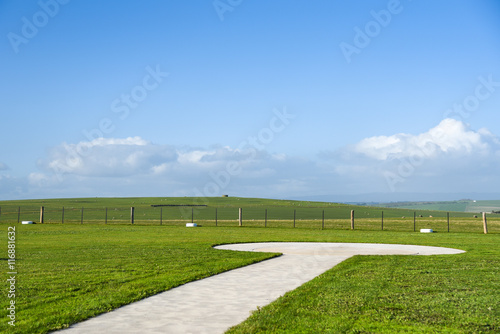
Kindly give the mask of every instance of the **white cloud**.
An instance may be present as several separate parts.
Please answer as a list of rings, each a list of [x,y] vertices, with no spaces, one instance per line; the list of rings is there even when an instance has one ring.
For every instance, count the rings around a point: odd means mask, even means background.
[[[10,168],[4,163],[0,162],[0,171],[4,170],[8,170]]]
[[[156,145],[138,137],[124,139],[102,138],[87,142],[81,142],[77,144],[63,144],[50,150],[48,157],[40,161],[39,166],[46,171],[50,171],[61,176],[70,175],[97,177],[120,177],[138,175],[162,175],[176,173],[180,175],[187,174],[195,178],[197,173],[224,168],[228,162],[236,162],[242,166],[248,166],[265,159],[285,161],[285,156],[270,156],[265,152],[252,149],[241,150],[228,147],[213,147],[208,149],[184,147],[175,147],[167,145]]]
[[[200,163],[200,162],[205,156],[209,156],[214,154],[214,152],[212,151],[204,151],[196,150],[194,151],[181,153],[178,158],[179,163],[183,164],[187,164]]]
[[[94,146],[106,146],[119,145],[140,146],[144,146],[149,144],[149,142],[137,136],[135,137],[130,137],[122,139],[123,138],[106,138],[102,137],[95,139],[90,142],[80,142],[79,145]]]
[[[203,195],[218,195],[225,192],[252,195],[252,191],[260,187],[263,196],[277,196],[284,184],[306,184],[301,181],[304,175],[313,174],[314,162],[291,158],[285,154],[273,154],[252,148],[242,149],[218,146],[207,148],[177,147],[154,144],[138,137],[124,139],[103,139],[75,144],[63,144],[50,150],[47,157],[39,162],[39,166],[44,172],[32,173],[29,177],[29,184],[33,187],[54,186],[53,181],[57,179],[72,191],[79,189],[87,195],[94,196],[103,195],[102,189],[106,189],[105,194],[109,196],[135,196],[145,191],[144,195],[164,195],[163,190],[170,195],[184,196]],[[284,180],[300,180],[292,182]]]
[[[454,119],[444,119],[440,124],[426,132],[418,135],[402,134],[404,133],[387,136],[381,136],[366,138],[354,146],[354,152],[362,154],[372,159],[383,160],[411,157],[421,157],[430,158],[435,157],[444,153],[451,153],[459,155],[466,155],[479,152],[483,153],[489,149],[485,136],[487,135],[484,130],[476,132],[467,128],[465,124]]]
[[[500,140],[486,129],[475,131],[462,122],[452,119],[445,119],[436,126],[423,133],[416,135],[402,133],[388,136],[379,136],[366,138],[355,144],[333,153],[323,155],[337,175],[343,176],[346,182],[350,181],[358,187],[366,189],[371,188],[375,191],[440,192],[496,190],[500,181],[497,176],[500,159]]]
[[[216,196],[224,194],[252,197],[287,198],[294,196],[311,196],[325,194],[344,194],[406,192],[494,192],[499,188],[498,167],[500,163],[500,140],[486,129],[472,130],[460,121],[447,119],[422,134],[399,134],[367,138],[353,145],[322,155],[323,159],[313,160],[251,148],[241,149],[224,146],[213,146],[206,148],[182,147],[155,144],[138,137],[122,139],[114,138],[105,138],[74,144],[63,144],[50,150],[45,158],[39,161],[40,171],[36,171],[24,178],[9,178],[5,175],[0,177],[0,196],[7,199],[11,197],[31,198],[42,197],[121,196]]]
[[[48,157],[41,161],[40,165],[46,170],[51,171],[60,176],[65,175],[73,175],[103,177],[120,177],[132,175],[139,173],[146,173],[154,166],[163,162],[175,160],[177,156],[175,149],[169,146],[163,146],[153,145],[139,137],[133,137],[124,139],[106,138],[101,138],[88,142],[81,142],[77,144],[64,144],[51,150]]]
[[[30,173],[28,177],[28,180],[31,185],[41,186],[47,181],[48,177],[48,176],[42,173]]]

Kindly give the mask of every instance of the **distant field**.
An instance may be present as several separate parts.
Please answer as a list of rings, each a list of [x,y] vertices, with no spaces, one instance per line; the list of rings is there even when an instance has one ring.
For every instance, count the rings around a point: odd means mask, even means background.
[[[40,207],[43,206],[45,211],[44,222],[48,224],[58,223],[71,224],[131,224],[131,207],[134,207],[134,223],[146,225],[181,225],[192,221],[204,226],[234,226],[238,224],[239,208],[243,209],[243,222],[244,226],[267,227],[294,226],[298,228],[322,228],[349,229],[351,209],[355,211],[356,229],[379,229],[411,231],[415,228],[426,228],[430,226],[436,230],[447,230],[447,212],[436,210],[370,207],[335,203],[294,201],[248,198],[217,197],[207,198],[180,197],[176,198],[96,198],[0,201],[0,222],[16,222],[24,220],[40,221]],[[481,221],[472,217],[479,213],[450,212],[450,224],[455,230],[460,224],[462,230],[481,231]]]
[[[483,212],[500,211],[500,200],[488,200],[490,201],[483,200],[485,201],[480,201],[470,202],[468,203],[466,211],[469,212],[478,212],[476,211]]]
[[[447,201],[425,202],[405,202],[385,203],[377,204],[377,206],[389,208],[403,208],[413,210],[433,210],[448,211],[469,212],[473,213],[482,212],[486,212],[490,213],[493,211],[500,211],[500,200],[462,200],[458,201]]]

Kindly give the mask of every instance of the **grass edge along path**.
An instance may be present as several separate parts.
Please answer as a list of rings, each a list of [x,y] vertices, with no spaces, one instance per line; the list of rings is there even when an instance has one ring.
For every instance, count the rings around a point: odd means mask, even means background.
[[[16,320],[15,327],[8,325],[7,309],[8,301],[6,292],[1,300],[0,323],[0,332],[19,333],[43,333],[67,327],[72,324],[183,284],[266,259],[276,255],[268,254],[224,252],[213,249],[212,245],[232,239],[230,230],[224,238],[217,235],[222,231],[206,229],[169,228],[149,226],[39,225],[16,225]],[[7,227],[3,226],[2,246],[6,245]],[[7,247],[2,247],[2,253],[7,255]],[[3,272],[7,272],[5,260]]]
[[[467,250],[465,254],[422,256],[355,256],[281,297],[274,302],[253,312],[250,318],[227,331],[227,334],[244,333],[500,333],[500,258],[499,235],[489,236],[455,234],[435,236],[417,244],[438,246]],[[408,243],[416,244],[419,236],[408,236]]]

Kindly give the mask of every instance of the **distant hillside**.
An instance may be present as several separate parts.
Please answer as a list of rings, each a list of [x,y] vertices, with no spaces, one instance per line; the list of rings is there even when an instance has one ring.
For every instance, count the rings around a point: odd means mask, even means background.
[[[452,201],[407,202],[400,202],[382,203],[374,204],[377,206],[390,208],[394,208],[420,210],[432,210],[447,211],[470,212],[487,212],[500,211],[500,200],[480,200],[462,199],[464,200]]]
[[[500,192],[490,193],[477,193],[473,192],[469,193],[431,193],[387,192],[385,193],[376,193],[350,194],[327,194],[312,196],[295,196],[288,199],[297,200],[327,202],[350,203],[365,203],[370,205],[373,204],[384,203],[391,204],[397,202],[426,202],[457,202],[457,199],[483,200],[500,199]]]

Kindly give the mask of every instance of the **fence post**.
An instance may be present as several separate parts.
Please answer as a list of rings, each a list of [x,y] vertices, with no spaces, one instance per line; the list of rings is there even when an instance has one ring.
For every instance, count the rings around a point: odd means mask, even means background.
[[[384,220],[384,213],[382,210],[381,219],[381,229],[383,232]]]
[[[84,213],[84,209],[82,206],[81,211],[81,224],[83,224],[83,217]]]
[[[192,206],[191,219],[191,223],[194,224],[194,209]]]
[[[414,233],[416,230],[416,213],[415,211],[413,216],[414,228]]]
[[[294,217],[293,226],[295,229],[296,221],[296,210],[294,210]]]
[[[162,225],[162,207],[160,207],[160,225]]]
[[[354,210],[351,210],[351,230],[354,230]]]
[[[218,208],[215,208],[215,225],[217,228],[218,222]]]
[[[41,206],[40,211],[40,223],[43,224],[44,222],[44,206]]]
[[[105,224],[107,224],[108,210],[107,206],[105,209]]]
[[[239,226],[242,226],[242,208],[239,208]]]
[[[268,210],[269,209],[265,209],[265,227],[267,227],[267,218],[268,214],[267,216]]]
[[[449,212],[447,212],[447,227],[448,233],[450,230],[450,225]]]
[[[325,212],[323,209],[322,214],[322,229],[324,229],[324,224],[325,216]]]
[[[487,224],[486,212],[483,212],[483,224],[484,234],[487,234],[488,233]]]
[[[18,210],[18,223],[20,223],[20,218],[21,208],[19,205]]]
[[[62,224],[64,224],[64,207],[62,207]]]
[[[131,207],[130,220],[131,218],[131,224],[134,224],[134,220],[135,208],[133,207]]]

